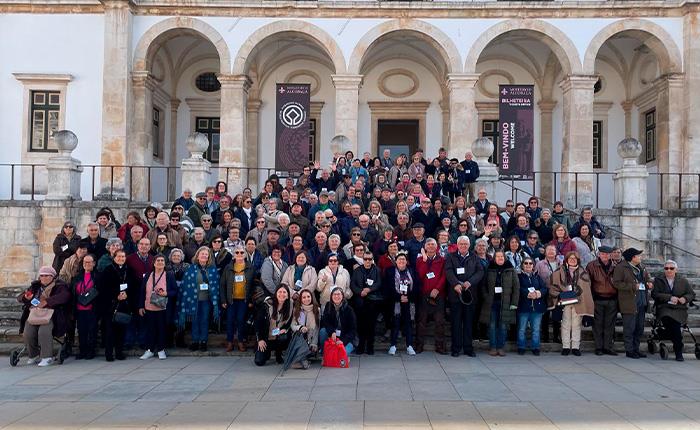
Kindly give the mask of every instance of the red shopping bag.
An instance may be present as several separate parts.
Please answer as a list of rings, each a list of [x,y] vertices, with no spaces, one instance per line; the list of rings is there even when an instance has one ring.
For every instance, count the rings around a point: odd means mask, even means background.
[[[330,338],[325,341],[323,355],[323,361],[322,365],[325,367],[344,368],[349,368],[349,360],[343,342],[339,340],[334,341]]]

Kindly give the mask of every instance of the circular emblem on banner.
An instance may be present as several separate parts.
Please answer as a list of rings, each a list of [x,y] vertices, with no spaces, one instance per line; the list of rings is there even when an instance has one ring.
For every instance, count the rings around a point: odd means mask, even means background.
[[[286,127],[294,129],[298,128],[304,124],[306,117],[306,112],[303,106],[296,102],[289,102],[284,104],[280,110],[280,120]]]

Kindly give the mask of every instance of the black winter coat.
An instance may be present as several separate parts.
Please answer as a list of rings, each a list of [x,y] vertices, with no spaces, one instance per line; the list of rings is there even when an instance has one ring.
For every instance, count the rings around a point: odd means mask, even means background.
[[[59,273],[66,259],[73,255],[77,249],[81,239],[80,235],[73,235],[71,239],[68,239],[63,233],[59,233],[54,240],[53,245],[53,251],[55,256],[51,266]],[[67,246],[67,248],[63,249]]]
[[[331,302],[328,302],[325,307],[321,320],[321,328],[325,329],[329,336],[337,330],[340,330],[340,340],[346,345],[353,343],[357,333],[356,317],[352,307],[351,308],[345,300],[340,308],[339,313],[336,313],[335,305]]]

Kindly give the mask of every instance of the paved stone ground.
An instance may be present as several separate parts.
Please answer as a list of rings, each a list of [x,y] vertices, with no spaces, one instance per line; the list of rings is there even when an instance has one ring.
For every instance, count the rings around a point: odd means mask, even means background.
[[[123,362],[107,363],[101,359],[79,362],[69,359],[64,365],[45,368],[3,365],[0,369],[0,427],[13,429],[78,428],[285,429],[423,428],[444,429],[700,429],[700,362],[687,355],[687,362],[661,361],[656,357],[642,360],[586,355],[579,358],[548,354],[539,357],[510,355],[499,359],[486,356],[452,358],[426,353],[413,357],[391,357],[384,355],[351,357],[351,369],[321,369],[317,363],[309,370],[291,370],[282,375],[280,366],[274,364],[259,368],[253,365],[251,357],[173,357],[163,361],[130,359]]]

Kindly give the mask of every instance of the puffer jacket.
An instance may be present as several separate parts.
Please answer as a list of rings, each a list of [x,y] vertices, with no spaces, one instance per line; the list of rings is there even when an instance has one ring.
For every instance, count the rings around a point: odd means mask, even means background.
[[[348,271],[339,265],[334,284],[331,270],[327,267],[324,268],[319,272],[316,290],[320,292],[320,299],[319,301],[322,308],[330,301],[331,290],[336,286],[342,288],[346,301],[353,297],[353,293],[350,287],[350,275]],[[323,279],[325,274],[326,280]]]
[[[529,275],[523,272],[518,275],[520,292],[519,294],[518,311],[520,313],[544,313],[547,308],[547,303],[548,287],[537,274],[533,272]],[[527,297],[530,291],[530,287],[541,293],[541,297],[536,299],[530,299]]]
[[[501,300],[501,321],[506,324],[515,324],[516,320],[516,311],[509,308],[512,306],[517,306],[519,302],[520,289],[518,276],[512,265],[506,260],[503,265],[499,267],[495,262],[491,262],[486,271],[486,282],[483,288],[480,290],[482,302],[480,316],[480,323],[487,324],[490,322],[492,305],[495,298],[495,287],[498,286],[502,287]]]

